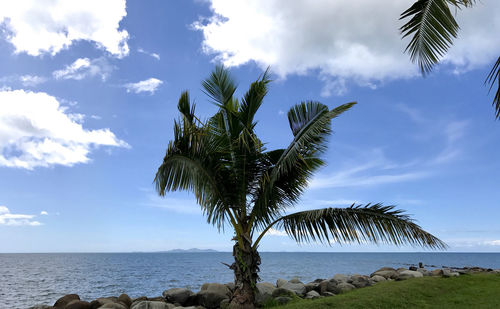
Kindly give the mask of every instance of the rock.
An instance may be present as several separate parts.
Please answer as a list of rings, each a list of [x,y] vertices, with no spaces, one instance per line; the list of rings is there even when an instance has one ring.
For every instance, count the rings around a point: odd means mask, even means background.
[[[329,280],[325,280],[320,283],[319,288],[319,293],[322,295],[326,292],[337,294],[341,292],[339,288],[337,287],[338,283],[335,279],[331,279]]]
[[[77,300],[73,300],[65,306],[65,309],[90,309],[90,303],[86,301]]]
[[[127,309],[129,308],[125,305],[121,303],[107,302],[109,303],[107,303],[100,307],[98,307],[99,309],[103,308],[110,309]],[[143,307],[146,308],[148,307]],[[133,306],[132,308],[134,308]]]
[[[375,276],[371,277],[372,280],[377,283],[382,281],[386,281],[387,279],[382,276],[378,275],[373,275]]]
[[[370,275],[370,277],[373,277],[374,275],[378,275],[383,277],[387,279],[391,278],[392,279],[396,278],[398,275],[397,271],[395,269],[388,267],[383,267]]]
[[[347,283],[350,283],[356,287],[356,288],[360,288],[365,287],[371,285],[370,281],[368,276],[365,276],[356,274],[356,275],[351,276],[348,281],[350,281]]]
[[[431,271],[431,276],[442,276],[443,274],[443,270],[441,269],[435,269]]]
[[[398,273],[409,270],[403,267],[401,267],[396,270]]]
[[[340,290],[341,294],[342,293],[352,290],[356,288],[354,285],[348,283],[342,282],[335,287]]]
[[[312,282],[305,284],[306,289],[306,293],[310,291],[314,290],[318,292],[319,292],[319,283],[315,282]]]
[[[417,271],[418,268],[415,266],[411,266],[410,265],[409,270],[413,271]]]
[[[330,292],[325,292],[321,294],[321,296],[330,297],[331,296],[335,296],[335,294]]]
[[[291,301],[293,299],[289,297],[280,296],[282,297],[278,297],[274,299],[279,305],[283,305]]]
[[[338,282],[347,282],[349,279],[349,277],[343,274],[337,274],[335,275],[334,275],[333,279],[334,279]]]
[[[218,308],[220,304],[223,299],[228,299],[231,297],[231,293],[230,289],[226,286],[222,284],[216,283],[206,283],[202,285],[202,286],[200,291],[196,294],[199,300],[199,304],[205,307],[210,309],[214,308]]]
[[[262,305],[271,300],[272,299],[272,295],[274,291],[276,288],[273,284],[265,282],[261,283],[256,283],[257,289],[256,298],[256,302],[258,305]]]
[[[287,289],[281,288],[277,288],[273,291],[272,296],[274,298],[283,297],[287,297],[292,298],[295,296],[295,292]]]
[[[431,275],[430,271],[426,270],[428,269],[423,268],[419,268],[415,271],[417,271],[421,273],[425,276],[429,276]]]
[[[301,297],[303,297],[306,293],[306,288],[304,284],[302,283],[295,283],[289,282],[285,284],[280,288],[282,288],[287,289],[292,291],[297,295]]]
[[[123,303],[124,304],[128,307],[130,307],[132,303],[132,299],[126,294],[122,294],[117,298],[117,302]]]
[[[319,293],[313,290],[312,290],[308,292],[307,291],[305,298],[308,299],[312,299],[321,297]]]
[[[58,299],[53,306],[54,308],[55,309],[64,309],[67,304],[74,300],[80,300],[80,297],[76,294],[68,294]]]
[[[299,283],[303,284],[304,283],[300,281],[298,277],[295,277],[293,278],[287,282],[294,283]]]
[[[160,301],[140,301],[135,303],[134,303],[131,308],[132,309],[170,309],[167,303]]]
[[[30,309],[53,309],[53,307],[51,306],[46,305],[42,305],[40,304],[41,305],[36,305],[29,308]]]
[[[168,302],[174,303],[178,303],[182,305],[186,303],[190,296],[194,295],[194,293],[190,290],[186,288],[174,288],[166,290],[162,294]]]
[[[412,278],[416,278],[423,277],[423,274],[417,271],[405,270],[403,271],[401,271],[396,279],[399,280],[404,280]]]
[[[281,287],[285,284],[289,282],[288,281],[284,279],[279,278],[278,280],[277,278],[276,287],[280,288]]]
[[[151,301],[156,301],[165,302],[165,301],[164,297],[160,296],[158,296],[156,297],[149,298],[146,300]]]
[[[453,272],[449,269],[443,269],[442,272],[443,272],[442,276],[445,277],[458,277],[460,274],[457,272]]]

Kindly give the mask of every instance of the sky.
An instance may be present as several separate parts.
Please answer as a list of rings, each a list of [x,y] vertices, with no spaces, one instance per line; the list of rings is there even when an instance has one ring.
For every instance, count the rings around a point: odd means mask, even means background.
[[[412,4],[412,0],[339,0],[335,1],[237,0],[136,1],[114,0],[29,0],[0,2],[0,252],[111,252],[156,251],[192,247],[231,251],[231,229],[219,232],[207,223],[192,194],[177,191],[160,199],[154,189],[153,179],[173,132],[173,121],[178,117],[176,103],[182,91],[189,90],[201,118],[207,118],[218,109],[205,98],[200,83],[218,63],[228,66],[239,85],[237,96],[269,66],[273,79],[268,96],[257,115],[257,132],[269,149],[286,147],[292,138],[286,114],[291,106],[305,100],[316,100],[333,107],[353,100],[359,104],[332,122],[333,132],[324,157],[328,164],[311,180],[309,188],[293,211],[329,207],[345,207],[355,203],[380,202],[406,210],[424,229],[444,240],[454,252],[500,252],[500,160],[500,122],[494,119],[493,96],[482,83],[500,51],[500,1],[482,0],[474,8],[456,12],[461,29],[454,46],[430,75],[423,78],[403,51],[408,41],[400,39],[398,15]],[[261,251],[423,251],[419,248],[384,245],[324,245],[316,243],[299,245],[281,231],[273,229],[260,245]]]

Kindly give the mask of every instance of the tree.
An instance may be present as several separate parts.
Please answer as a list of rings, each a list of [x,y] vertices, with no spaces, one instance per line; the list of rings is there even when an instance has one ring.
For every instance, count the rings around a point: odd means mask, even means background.
[[[439,62],[441,57],[445,55],[456,37],[459,30],[459,26],[455,19],[450,7],[456,10],[473,7],[477,0],[417,0],[412,6],[401,14],[400,19],[410,18],[409,21],[400,28],[403,38],[411,36],[410,42],[404,51],[409,53],[412,61],[417,63],[421,72],[424,76],[432,71],[433,67]],[[490,91],[497,83],[497,90],[493,102],[496,112],[496,118],[500,120],[500,58],[499,56],[486,79],[484,84],[490,84]]]
[[[446,248],[443,242],[420,227],[407,215],[393,206],[385,206],[381,204],[353,205],[347,208],[329,208],[303,211],[289,214],[285,211],[297,203],[314,172],[325,163],[320,156],[326,148],[327,137],[331,132],[330,121],[351,108],[355,103],[347,103],[332,109],[318,102],[308,101],[296,105],[287,112],[293,139],[286,149],[267,150],[254,131],[257,123],[254,118],[266,95],[270,81],[268,71],[253,83],[240,101],[234,97],[236,86],[227,69],[218,66],[202,84],[205,92],[219,110],[205,122],[195,116],[195,105],[191,103],[187,90],[181,94],[178,105],[181,118],[174,123],[174,138],[169,142],[164,159],[154,178],[157,192],[162,196],[171,191],[184,190],[192,192],[210,224],[215,225],[220,230],[229,224],[235,233],[233,250],[234,262],[230,267],[234,272],[236,288],[231,303],[231,308],[253,308],[260,261],[257,249],[262,238],[271,228],[283,229],[287,234],[298,242],[316,241],[330,243],[372,242],[376,243],[409,244],[432,248]]]

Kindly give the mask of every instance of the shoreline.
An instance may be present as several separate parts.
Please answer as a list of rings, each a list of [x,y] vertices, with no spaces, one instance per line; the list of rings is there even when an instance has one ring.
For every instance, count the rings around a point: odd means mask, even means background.
[[[374,285],[384,281],[400,281],[427,276],[442,277],[454,277],[479,273],[485,273],[500,274],[500,269],[495,269],[479,267],[444,267],[431,270],[424,267],[411,266],[407,268],[399,268],[383,267],[368,275],[355,274],[351,275],[337,274],[329,279],[319,279],[306,283],[301,282],[297,277],[289,280],[277,278],[276,283],[264,282],[257,283],[256,303],[260,306],[270,303],[277,304],[285,304],[296,298],[311,299],[329,297],[352,290]],[[123,309],[179,309],[183,308],[196,309],[209,309],[226,308],[234,290],[234,283],[204,283],[198,293],[186,288],[171,288],[163,292],[162,296],[150,297],[143,296],[132,299],[126,294],[108,297],[101,297],[91,301],[81,300],[77,294],[69,294],[60,298],[52,305],[35,305],[27,309],[96,309],[100,308]],[[419,262],[420,266],[426,266]]]

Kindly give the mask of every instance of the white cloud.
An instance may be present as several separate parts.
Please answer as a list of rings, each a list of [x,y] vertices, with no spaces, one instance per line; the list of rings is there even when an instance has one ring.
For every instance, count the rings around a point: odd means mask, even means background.
[[[42,211],[41,210],[40,215],[48,215],[48,212],[46,211]]]
[[[160,80],[155,78],[149,78],[149,79],[137,82],[138,83],[129,83],[123,86],[127,89],[127,92],[141,93],[142,92],[149,92],[150,94],[154,94],[155,92],[162,83],[163,85],[163,81]]]
[[[273,228],[270,228],[266,233],[266,235],[273,236],[288,236],[288,234],[284,231],[277,230]]]
[[[43,224],[38,221],[34,220],[32,220],[35,216],[36,215],[16,214],[12,214],[9,209],[5,206],[0,206],[0,225],[15,226],[27,225],[32,226],[38,226]]]
[[[483,244],[493,246],[500,246],[500,240],[493,240],[489,241],[484,241]]]
[[[24,75],[19,77],[19,79],[23,85],[23,86],[30,87],[34,87],[46,81],[46,78],[34,75]]]
[[[85,163],[90,160],[88,156],[91,150],[100,146],[129,147],[124,141],[117,139],[113,132],[108,129],[88,130],[84,129],[82,125],[74,120],[75,115],[68,112],[67,107],[61,106],[56,98],[43,92],[34,92],[22,90],[5,90],[0,92],[0,166],[24,168],[29,169],[40,166],[46,167],[54,165],[71,166],[78,163]]]
[[[90,60],[89,58],[79,58],[72,63],[73,64],[68,65],[63,69],[54,71],[52,74],[56,79],[68,79],[81,80],[87,77],[100,76],[103,81],[105,81],[109,75],[110,75],[114,68],[104,57],[103,57]]]
[[[193,24],[194,28],[202,32],[204,37],[203,50],[209,54],[213,54],[227,66],[237,66],[253,61],[263,68],[271,65],[273,71],[283,77],[290,74],[305,74],[313,70],[318,72],[325,85],[321,95],[342,94],[347,90],[346,82],[354,82],[363,86],[376,87],[377,83],[404,78],[409,78],[419,75],[416,66],[411,63],[407,54],[402,54],[408,40],[401,40],[398,28],[404,23],[398,20],[400,13],[412,5],[415,0],[387,0],[383,1],[363,0],[337,0],[297,1],[275,0],[211,0],[211,9],[213,14],[209,19],[201,20]],[[492,62],[500,52],[500,42],[497,38],[500,28],[500,1],[485,0],[471,9],[458,12],[461,28],[460,37],[445,60],[464,70]]]
[[[54,55],[72,45],[75,41],[84,40],[94,42],[97,46],[118,57],[126,56],[129,52],[127,41],[129,36],[126,30],[119,30],[119,23],[126,15],[126,0],[74,0],[70,1],[60,0],[25,0],[21,1],[0,1],[0,21],[7,30],[7,40],[14,45],[16,53],[25,52],[30,55],[37,56],[46,53]]]
[[[142,53],[150,56],[156,59],[156,60],[160,60],[160,55],[158,53],[150,52],[147,51],[141,48],[139,48],[136,50],[140,53]]]

